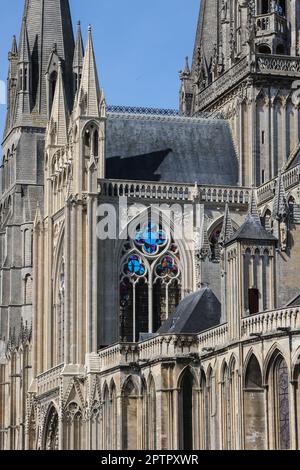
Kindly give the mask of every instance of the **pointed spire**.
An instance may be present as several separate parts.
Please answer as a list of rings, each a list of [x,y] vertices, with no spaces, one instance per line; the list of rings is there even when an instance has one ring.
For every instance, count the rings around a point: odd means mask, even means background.
[[[39,201],[38,200],[36,207],[36,211],[34,221],[34,229],[37,229],[42,222],[42,217],[40,205]]]
[[[26,21],[24,18],[22,24],[20,39],[19,52],[19,63],[29,63],[30,61],[30,55],[28,38],[28,34],[27,30]]]
[[[184,69],[185,74],[190,75],[189,59],[188,56],[185,59],[185,71]]]
[[[77,69],[82,68],[83,64],[84,52],[83,40],[82,39],[81,25],[80,21],[78,21],[77,26],[77,35],[75,45],[74,55],[73,64],[73,68],[75,72],[76,70]]]
[[[84,54],[84,49],[82,37],[80,21],[78,21],[77,26],[77,34],[75,46],[73,62],[74,82],[74,94],[76,94],[80,87],[82,71],[83,66]]]
[[[199,258],[203,260],[207,258],[211,258],[212,254],[211,248],[208,236],[208,229],[207,218],[205,214],[203,217],[202,229],[200,235],[200,243]]]
[[[13,35],[12,44],[11,50],[10,51],[11,55],[16,56],[18,53],[17,42],[16,37],[17,36]]]
[[[182,80],[182,81],[190,78],[190,74],[189,59],[187,56],[185,59],[185,65],[184,70],[181,70],[180,73],[180,80]]]
[[[14,122],[18,124],[22,118],[23,115],[29,115],[31,111],[31,102],[30,98],[31,88],[30,72],[31,68],[31,63],[29,46],[27,28],[26,21],[27,20],[23,19],[21,31],[19,47],[18,64],[18,68],[17,77],[18,75],[16,98],[15,104],[15,108],[13,111],[13,118]]]
[[[229,207],[228,203],[226,203],[225,212],[224,216],[222,229],[220,234],[219,241],[220,245],[223,246],[231,239],[234,234],[231,216],[230,214]]]
[[[93,45],[92,34],[92,29],[89,25],[87,44],[84,59],[80,89],[78,95],[77,103],[80,107],[80,114],[82,114],[91,117],[100,117],[100,100],[101,96],[99,85],[97,70],[94,51]]]
[[[258,210],[257,201],[255,191],[256,190],[252,189],[250,203],[249,202],[249,207],[248,216],[252,218],[257,224],[261,225],[261,221]]]
[[[25,19],[29,41],[29,50],[35,53],[35,63],[34,65],[39,72],[32,77],[34,81],[33,85],[36,92],[34,96],[33,108],[34,114],[41,114],[46,120],[48,117],[48,104],[47,89],[45,86],[45,76],[47,72],[49,60],[54,43],[57,43],[57,55],[61,58],[63,65],[66,83],[70,84],[67,91],[67,97],[69,108],[73,105],[73,73],[72,66],[74,51],[74,39],[72,23],[70,11],[69,0],[45,0],[41,1],[33,0],[26,0],[23,17],[23,22]]]
[[[273,219],[280,221],[284,220],[288,217],[289,211],[289,207],[283,182],[282,173],[280,172],[278,177],[277,182],[274,201],[273,206],[273,211],[272,215]]]
[[[51,144],[59,145],[63,146],[67,144],[68,138],[68,115],[66,99],[65,90],[62,72],[62,66],[60,61],[58,67],[58,71],[57,80],[53,102],[48,132],[54,135],[54,140]]]

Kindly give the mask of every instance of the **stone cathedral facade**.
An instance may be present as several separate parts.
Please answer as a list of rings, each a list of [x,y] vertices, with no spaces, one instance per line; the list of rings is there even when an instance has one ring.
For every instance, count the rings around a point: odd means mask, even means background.
[[[26,0],[19,40],[14,37],[9,56],[7,117],[2,146],[0,213],[0,449],[97,450],[300,449],[300,121],[300,2],[296,0],[202,0],[192,64],[186,63],[180,75],[180,111],[107,106],[97,71],[91,27],[84,42],[79,22],[74,35],[68,0]],[[127,220],[113,228],[107,218],[106,237],[100,236],[107,213],[118,215],[125,200]],[[182,225],[189,227],[180,237],[177,232]]]

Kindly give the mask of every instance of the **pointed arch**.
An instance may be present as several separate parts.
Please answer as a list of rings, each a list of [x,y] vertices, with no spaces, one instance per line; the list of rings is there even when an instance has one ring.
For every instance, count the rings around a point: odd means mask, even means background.
[[[111,450],[116,450],[117,448],[117,440],[118,420],[117,399],[117,390],[116,385],[113,379],[112,379],[110,383],[110,421],[111,443],[110,441],[111,446]]]
[[[300,347],[299,347],[294,355],[293,360],[293,371],[292,375],[294,387],[295,399],[295,410],[296,434],[296,449],[300,449]]]
[[[43,447],[46,450],[59,450],[59,427],[58,412],[56,407],[54,403],[50,403],[47,414],[45,420]]]
[[[30,413],[29,418],[29,431],[28,444],[29,450],[38,450],[38,421],[36,405],[32,404]]]
[[[148,444],[147,449],[152,450],[157,450],[157,408],[156,387],[155,382],[151,373],[148,378],[147,385],[147,406],[148,428],[147,432],[149,437],[147,444]]]
[[[219,241],[223,226],[224,220],[224,215],[215,220],[211,223],[207,230],[208,237],[211,249],[212,255],[212,259],[215,261],[220,261],[220,245]],[[233,221],[232,222],[232,226],[235,233],[239,228],[237,224]]]
[[[273,351],[271,356],[266,364],[266,382],[268,386],[268,417],[270,425],[269,428],[269,439],[271,444],[271,448],[279,450],[289,450],[291,446],[291,435],[290,430],[291,426],[290,405],[291,400],[290,385],[291,372],[288,367],[288,363],[279,349],[275,348]]]
[[[245,446],[247,450],[262,450],[266,449],[265,407],[265,391],[263,385],[263,379],[262,370],[256,355],[251,350],[245,362],[244,375],[244,409],[245,431]]]
[[[275,357],[278,356],[282,356],[287,363],[289,361],[288,360],[285,354],[282,349],[278,344],[276,341],[270,348],[267,354],[266,355],[265,360],[263,366],[263,379],[265,384],[267,383],[269,371]]]
[[[226,360],[224,359],[220,370],[221,384],[221,412],[222,434],[222,450],[232,450],[232,403],[231,398],[230,375],[230,369]]]
[[[196,447],[195,438],[196,418],[195,420],[196,400],[196,395],[195,391],[196,387],[195,373],[188,365],[182,372],[179,377],[178,382],[178,421],[179,425],[178,432],[179,449],[187,451],[192,450]]]
[[[121,310],[120,321],[120,335],[124,341],[138,341],[140,333],[155,333],[178,305],[185,290],[187,279],[190,275],[186,258],[192,253],[185,248],[182,240],[174,243],[173,234],[174,225],[169,219],[166,223],[166,216],[161,221],[160,212],[147,207],[140,214],[131,221],[122,235],[116,251],[116,266],[118,266],[119,280],[119,296],[117,308]],[[155,246],[156,251],[151,252],[152,248],[146,247],[146,242],[141,239],[139,244],[137,237],[147,232],[151,240],[154,233],[159,243],[154,243],[150,246]],[[194,266],[191,258],[189,266]],[[128,238],[128,230],[131,236]]]
[[[51,326],[53,334],[51,335],[52,339],[51,350],[52,365],[53,367],[63,362],[64,356],[65,332],[64,333],[65,319],[65,269],[64,246],[64,240],[65,228],[63,224],[58,235],[53,265],[52,284],[53,288],[52,297],[53,306],[52,304]]]
[[[122,389],[122,434],[123,444],[122,446],[123,450],[138,450],[138,437],[139,433],[138,424],[138,406],[139,394],[138,387],[134,379],[130,375],[125,382]]]

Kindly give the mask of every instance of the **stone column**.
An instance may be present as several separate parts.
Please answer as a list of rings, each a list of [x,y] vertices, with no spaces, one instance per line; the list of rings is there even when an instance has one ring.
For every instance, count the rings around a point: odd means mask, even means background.
[[[292,56],[296,56],[298,52],[297,49],[298,32],[297,19],[297,15],[296,0],[291,0],[290,2],[291,22],[291,54]]]
[[[271,100],[270,101],[270,175],[269,175],[271,180],[275,175],[276,170],[277,172],[277,168],[275,168],[275,106],[274,99],[273,99]]]
[[[70,276],[71,240],[71,226],[70,228],[71,220],[71,205],[68,201],[65,210],[65,301],[64,316],[65,314],[64,323],[64,362],[69,365],[70,361],[70,331],[71,327],[70,316]]]
[[[281,157],[280,168],[284,165],[286,161],[288,156],[287,155],[287,99],[285,96],[282,100],[282,133],[281,137],[282,141],[282,153]]]
[[[239,155],[240,165],[239,172],[240,170],[239,179],[241,185],[245,184],[244,165],[244,158],[245,158],[243,150],[244,148],[244,130],[243,107],[243,103],[242,100],[239,104],[238,109],[238,115],[239,115],[238,119],[239,127],[238,125],[239,146]]]
[[[265,138],[265,145],[266,149],[265,154],[265,170],[266,168],[267,172],[265,175],[265,182],[267,178],[268,179],[271,179],[272,170],[271,157],[271,137],[270,139],[271,131],[271,101],[268,96],[265,99],[265,105],[267,109],[266,125]]]
[[[76,306],[76,343],[76,363],[80,364],[84,363],[84,349],[83,347],[85,327],[85,306],[83,300],[85,286],[83,280],[85,273],[85,267],[83,257],[83,246],[85,239],[83,232],[84,231],[83,220],[83,210],[82,201],[79,201],[76,208],[77,210],[76,230],[77,234],[76,241],[76,248],[77,254],[76,259],[74,277],[75,275],[74,283],[76,286],[76,295],[77,299]]]
[[[44,295],[44,244],[44,232],[41,226],[40,228],[39,235],[39,249],[38,262],[39,266],[38,275],[38,279],[36,280],[38,291],[38,302],[37,309],[38,323],[37,330],[38,334],[37,338],[38,340],[37,361],[38,365],[37,372],[39,374],[43,372],[46,368],[45,359],[45,353],[44,349],[45,345],[45,339],[44,334],[45,328]]]

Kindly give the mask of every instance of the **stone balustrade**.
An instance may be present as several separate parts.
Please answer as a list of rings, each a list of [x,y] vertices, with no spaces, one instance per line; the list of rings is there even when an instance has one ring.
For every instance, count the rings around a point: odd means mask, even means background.
[[[152,339],[139,344],[139,360],[143,362],[144,361],[148,361],[157,358],[170,358],[186,356],[197,352],[197,345],[198,341],[195,335],[190,335],[186,334],[184,335],[173,335],[157,336]]]
[[[115,367],[128,365],[134,363],[138,362],[138,349],[136,344],[132,343],[121,343],[113,346],[100,351],[98,355],[99,359],[98,365],[101,372]]]
[[[199,345],[198,345],[200,352],[203,352],[203,349],[208,348],[215,348],[225,346],[228,341],[228,324],[224,324],[220,326],[213,328],[202,333],[198,337]]]
[[[293,308],[283,309],[278,310],[265,312],[242,319],[241,331],[242,339],[249,338],[253,335],[257,334],[261,334],[265,335],[275,333],[281,328],[287,328],[293,330],[300,329],[300,307]]]
[[[198,98],[201,105],[201,109],[204,109],[219,97],[223,95],[228,89],[228,84],[234,86],[247,76],[251,72],[250,65],[250,61],[248,56],[246,56],[241,59],[228,70],[218,77],[214,82],[209,85],[204,89],[199,91]]]
[[[173,201],[192,202],[199,199],[201,202],[225,204],[226,202],[234,204],[240,204],[247,205],[249,201],[251,190],[250,188],[244,188],[220,186],[190,185],[168,184],[144,183],[142,184],[131,181],[111,180],[99,180],[100,189],[102,196],[110,198],[128,197],[133,199],[166,200]]]
[[[300,57],[294,57],[270,54],[257,54],[256,59],[256,73],[278,75],[286,76],[287,73],[296,77],[300,76]]]
[[[185,357],[201,356],[227,346],[229,342],[228,333],[228,323],[209,329],[197,335],[186,334],[157,336],[140,343],[120,343],[102,350],[97,354],[89,354],[86,358],[86,373],[104,373],[123,366],[133,367],[137,365],[142,366],[155,359],[172,360],[176,358]],[[296,307],[264,312],[241,319],[241,340],[243,341],[259,336],[280,333],[280,329],[289,329],[293,331],[300,330],[300,307]],[[62,364],[42,374],[37,377],[37,392],[39,396],[59,388],[64,366]]]
[[[136,199],[161,199],[165,200],[188,201],[193,200],[194,195],[197,190],[194,185],[166,184],[144,183],[139,183],[131,181],[113,180],[99,180],[101,194],[106,197],[126,197]]]
[[[266,14],[256,16],[256,29],[258,37],[273,34],[278,34],[285,35],[287,28],[287,20],[283,17],[274,12]]]
[[[200,201],[208,203],[225,203],[240,204],[247,205],[249,201],[251,193],[251,188],[238,188],[222,187],[202,186],[199,187],[200,197]]]
[[[262,204],[268,201],[274,197],[277,182],[277,178],[274,179],[263,185],[259,187],[257,191],[258,203]],[[300,183],[300,165],[298,165],[286,172],[282,176],[285,189],[288,190]]]
[[[59,387],[60,386],[61,374],[63,370],[64,366],[64,364],[55,367],[49,370],[38,376],[37,377],[37,393],[38,395],[42,395],[51,391]]]

